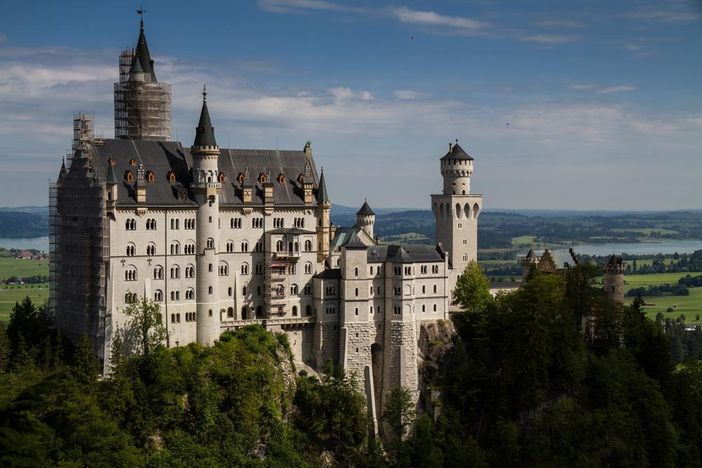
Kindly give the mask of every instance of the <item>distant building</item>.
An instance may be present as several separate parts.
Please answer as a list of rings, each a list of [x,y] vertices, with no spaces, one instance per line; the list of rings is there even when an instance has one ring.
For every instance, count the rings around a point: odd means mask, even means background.
[[[459,274],[477,255],[477,224],[483,196],[469,193],[474,160],[455,142],[439,162],[444,181],[443,192],[432,196],[438,246],[382,245],[374,237],[375,214],[366,200],[358,212],[355,226],[333,229],[330,220],[331,200],[322,171],[318,173],[309,141],[301,150],[226,149],[218,147],[204,92],[194,143],[189,147],[170,140],[170,89],[157,81],[142,25],[135,51],[120,55],[120,82],[115,84],[115,139],[95,138],[90,119],[80,114],[75,120],[74,151],[51,190],[50,236],[51,254],[51,306],[57,327],[73,339],[87,333],[107,371],[112,341],[128,322],[123,309],[143,296],[160,304],[169,348],[194,342],[210,346],[223,332],[255,323],[287,334],[296,362],[320,370],[329,359],[360,376],[373,415],[378,416],[386,392],[401,384],[418,395],[418,342],[421,326],[448,318],[452,292]]]

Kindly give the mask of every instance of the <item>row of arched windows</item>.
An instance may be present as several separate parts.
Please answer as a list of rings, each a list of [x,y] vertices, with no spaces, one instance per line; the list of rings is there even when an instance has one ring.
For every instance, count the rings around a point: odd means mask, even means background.
[[[469,203],[462,204],[458,203],[455,204],[454,211],[448,203],[440,203],[437,207],[436,203],[433,208],[435,215],[442,219],[445,218],[451,218],[455,216],[458,220],[464,218],[468,219],[477,219],[480,212],[480,208],[478,203],[471,204]]]

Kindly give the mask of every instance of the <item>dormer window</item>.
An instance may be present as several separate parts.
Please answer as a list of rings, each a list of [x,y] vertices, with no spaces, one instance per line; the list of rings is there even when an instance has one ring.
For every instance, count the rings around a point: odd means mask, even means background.
[[[282,185],[283,184],[285,183],[285,178],[284,174],[280,173],[277,177],[277,182]]]
[[[218,176],[218,181],[219,183],[223,183],[225,180],[225,176],[223,172],[220,172]]]
[[[302,173],[300,173],[297,178],[298,183],[303,184],[304,184],[304,174]]]
[[[136,159],[130,159],[129,164],[132,166],[136,166],[137,164],[137,163]]]
[[[258,175],[258,182],[262,184],[266,182],[266,175],[262,173]]]
[[[155,178],[155,176],[153,172],[151,171],[147,171],[146,174],[146,180],[149,182],[154,182]]]
[[[128,182],[130,182],[134,180],[133,174],[131,171],[127,170],[124,174],[124,179]]]
[[[167,174],[168,181],[171,183],[177,182],[176,181],[176,177],[174,172],[173,171],[169,171]]]
[[[245,179],[245,175],[243,173],[239,173],[237,177],[238,182],[241,184],[243,184]]]

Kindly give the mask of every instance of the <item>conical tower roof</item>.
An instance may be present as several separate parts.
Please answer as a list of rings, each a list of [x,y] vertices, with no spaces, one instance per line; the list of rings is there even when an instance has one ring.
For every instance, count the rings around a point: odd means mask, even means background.
[[[317,203],[324,203],[328,204],[330,201],[326,187],[323,170],[323,168],[321,172],[317,193]]]
[[[474,160],[474,158],[464,151],[462,147],[459,145],[457,139],[455,144],[451,145],[451,149],[440,159],[449,159],[470,160]]]
[[[111,158],[108,162],[108,165],[106,177],[106,182],[109,184],[117,184],[118,182],[116,174],[114,168],[114,164],[113,166],[112,161]]]
[[[151,58],[144,32],[143,21],[141,23],[140,31],[135,52],[135,58],[138,59],[140,65],[143,72],[149,75],[151,79],[151,82],[157,82],[153,65],[154,62]]]
[[[62,160],[62,164],[60,169],[58,179],[57,181],[60,182],[66,177],[67,173],[67,169],[65,164],[65,160]]]
[[[375,214],[367,202],[367,200],[365,200],[363,205],[357,213],[356,212],[357,216],[374,216]]]
[[[199,122],[196,131],[196,136],[192,147],[217,147],[217,145],[214,134],[214,127],[212,126],[206,101],[206,90],[203,88],[203,102]]]

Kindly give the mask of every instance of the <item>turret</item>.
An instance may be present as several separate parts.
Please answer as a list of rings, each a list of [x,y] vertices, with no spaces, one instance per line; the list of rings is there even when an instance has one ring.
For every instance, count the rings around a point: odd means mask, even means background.
[[[171,88],[169,84],[158,82],[155,74],[154,61],[151,57],[144,31],[144,24],[142,18],[136,48],[123,50],[119,59],[119,81],[114,84],[114,103],[115,137],[124,139],[168,141],[171,137]]]
[[[470,181],[473,171],[473,163],[474,159],[463,150],[456,139],[455,144],[449,143],[449,150],[447,154],[441,158],[441,173],[444,181],[443,190],[443,195],[465,195],[470,193]]]
[[[375,214],[371,208],[366,199],[363,205],[360,210],[356,214],[356,226],[361,229],[372,239],[374,238],[374,232]]]
[[[320,221],[317,228],[318,246],[318,262],[322,262],[328,257],[331,233],[330,224],[330,214],[331,204],[326,187],[323,170],[322,168],[316,194]]]
[[[219,209],[219,194],[221,186],[218,180],[218,159],[220,152],[214,136],[214,128],[211,123],[206,98],[206,89],[203,87],[203,102],[194,142],[191,148],[191,154],[193,158],[193,181],[190,186],[199,205],[196,221],[197,228],[196,245],[197,249],[196,266],[197,270],[196,289],[197,311],[197,343],[208,347],[218,339],[220,332],[220,316],[218,304],[218,271],[219,263],[217,250],[219,245],[218,233]]]
[[[432,194],[432,209],[436,222],[436,240],[448,254],[450,267],[448,288],[451,294],[457,278],[465,269],[470,261],[477,260],[477,220],[482,208],[482,195],[470,193],[470,182],[473,171],[474,159],[462,149],[457,140],[454,144],[449,144],[449,150],[440,160],[440,168],[443,179],[443,187],[442,194]]]
[[[606,295],[612,300],[623,305],[624,301],[624,277],[625,265],[622,258],[612,255],[604,267],[604,271],[603,288]]]

